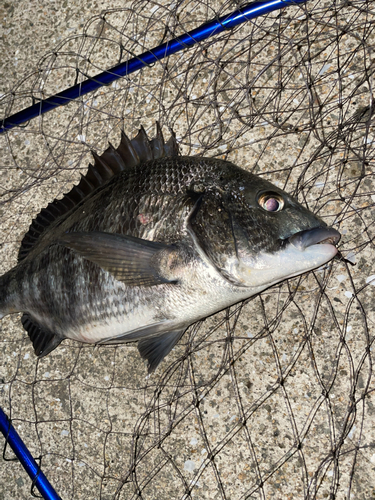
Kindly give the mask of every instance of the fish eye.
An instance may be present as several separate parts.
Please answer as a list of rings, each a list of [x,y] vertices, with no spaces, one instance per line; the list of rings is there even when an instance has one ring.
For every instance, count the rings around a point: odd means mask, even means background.
[[[259,205],[265,210],[269,212],[277,212],[282,210],[284,206],[284,201],[282,197],[278,194],[277,193],[273,193],[267,192],[269,193],[264,193],[259,196],[258,201]]]

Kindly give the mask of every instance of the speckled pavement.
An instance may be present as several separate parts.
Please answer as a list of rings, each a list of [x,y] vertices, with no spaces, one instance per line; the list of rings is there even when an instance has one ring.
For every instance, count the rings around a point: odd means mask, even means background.
[[[333,139],[335,121],[348,124],[349,117],[368,106],[371,87],[367,79],[351,93],[364,69],[349,57],[362,33],[340,37],[341,57],[349,67],[343,77],[342,100],[346,118],[341,117],[336,97],[332,98],[335,62],[324,64],[325,58],[335,60],[337,49],[325,49],[319,69],[314,68],[319,96],[310,93],[309,106],[303,107],[296,74],[289,59],[282,76],[289,85],[282,113],[283,127],[275,119],[280,101],[268,93],[268,77],[276,89],[277,74],[264,61],[277,65],[277,43],[267,41],[280,22],[288,22],[294,31],[303,13],[292,20],[274,18],[258,29],[266,41],[255,46],[217,44],[205,49],[204,56],[194,49],[194,78],[183,80],[193,73],[182,59],[178,71],[172,67],[148,67],[131,87],[119,81],[81,104],[71,104],[0,137],[2,155],[0,175],[1,273],[15,265],[20,242],[37,211],[70,188],[90,161],[90,149],[105,150],[108,139],[117,146],[122,126],[130,135],[142,124],[151,133],[156,119],[160,119],[167,137],[169,120],[173,124],[183,153],[221,156],[292,189],[307,186],[304,201],[342,231],[342,253],[357,265],[335,261],[333,265],[270,290],[242,307],[224,311],[191,329],[151,378],[134,345],[95,347],[66,341],[47,358],[37,361],[16,315],[1,320],[0,403],[35,457],[42,456],[42,468],[63,500],[155,499],[261,500],[308,499],[367,500],[375,499],[375,413],[372,340],[374,336],[374,250],[372,245],[375,193],[373,154],[374,132],[370,122],[363,140],[347,132],[346,139],[366,145],[369,164],[351,152],[344,170],[340,139]],[[76,69],[93,71],[92,63],[100,70],[116,63],[119,57],[119,36],[130,14],[126,9],[108,16],[113,30],[100,24],[101,11],[136,7],[139,13],[128,38],[137,40],[137,30],[146,30],[148,49],[162,37],[152,22],[147,29],[147,18],[171,2],[85,1],[18,1],[0,2],[0,97],[14,90],[13,112],[33,103],[29,95],[40,96],[40,81],[46,93],[57,92],[74,83]],[[18,462],[0,460],[0,500],[30,499],[30,480]],[[336,150],[319,150],[320,137],[302,126],[312,108],[315,112],[320,103],[325,111],[322,118]],[[247,50],[260,69],[250,89],[241,84]],[[212,14],[205,5],[191,1],[191,13],[184,12],[187,27]],[[220,100],[200,114],[213,89],[209,84],[216,74]],[[328,3],[314,4],[328,11],[316,25],[331,37],[333,20],[322,29],[330,11]],[[226,50],[240,54],[230,64],[216,65],[216,56],[225,59]],[[254,24],[237,30],[236,39],[246,36],[249,44]],[[349,6],[337,23],[353,21],[356,11]],[[298,125],[291,111],[292,133],[287,121],[293,105],[301,110]],[[211,124],[220,119],[223,128],[211,131]],[[311,158],[316,159],[304,177],[303,170]],[[97,36],[114,43],[95,44]],[[0,101],[1,117],[9,108]],[[363,26],[373,26],[363,13]],[[54,55],[56,47],[59,54],[57,70]],[[278,41],[283,42],[289,33],[287,29]],[[309,40],[316,51],[312,29]],[[170,70],[177,78],[166,81]],[[173,28],[177,20],[171,17],[168,22]],[[260,112],[267,118],[256,121]]]

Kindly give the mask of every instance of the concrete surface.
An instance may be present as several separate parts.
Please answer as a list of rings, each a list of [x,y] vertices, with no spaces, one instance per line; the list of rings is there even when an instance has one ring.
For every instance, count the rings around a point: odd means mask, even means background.
[[[130,136],[142,123],[150,133],[159,119],[167,137],[169,125],[175,129],[183,153],[223,157],[277,182],[342,232],[340,251],[357,266],[335,260],[325,268],[276,286],[244,305],[235,306],[191,328],[150,379],[134,345],[95,347],[66,341],[45,359],[37,360],[16,314],[1,320],[0,403],[35,457],[41,457],[42,469],[63,499],[264,499],[375,499],[375,462],[373,349],[374,329],[374,288],[368,280],[374,276],[374,130],[367,107],[371,103],[374,40],[369,1],[333,5],[329,2],[308,2],[309,17],[294,7],[224,35],[214,44],[206,43],[122,81],[1,136],[0,179],[1,265],[2,273],[15,265],[20,241],[40,209],[69,189],[86,169],[92,148],[102,153],[108,141],[118,144],[122,126]],[[119,61],[121,44],[132,53],[154,46],[175,31],[193,28],[220,10],[220,2],[144,2],[4,1],[0,6],[0,70],[1,116],[13,113],[42,97],[74,84],[77,70],[93,75]],[[0,499],[30,498],[30,480],[18,462],[0,461]],[[220,12],[229,12],[235,5],[228,2]]]

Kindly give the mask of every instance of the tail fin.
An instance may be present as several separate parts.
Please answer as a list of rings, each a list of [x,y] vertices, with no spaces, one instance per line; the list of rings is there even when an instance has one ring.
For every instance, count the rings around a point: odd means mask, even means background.
[[[7,273],[0,277],[0,319],[9,314],[22,311],[22,294],[20,285],[24,275],[24,267],[22,264],[12,269]],[[39,326],[27,313],[24,313],[21,320],[24,328],[27,332],[34,348],[35,354],[40,357],[45,356],[55,348],[64,339]]]
[[[0,277],[0,319],[9,314],[17,312],[21,312],[18,307],[19,289],[18,282],[17,278],[18,272],[17,266],[6,273]]]

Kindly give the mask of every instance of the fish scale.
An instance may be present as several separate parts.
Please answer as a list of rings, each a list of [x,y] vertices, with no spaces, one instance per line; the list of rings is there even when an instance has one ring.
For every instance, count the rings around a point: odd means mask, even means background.
[[[18,265],[0,278],[0,312],[2,316],[15,312],[23,312],[22,322],[39,357],[48,354],[65,338],[92,343],[113,343],[137,341],[141,356],[148,361],[149,371],[153,371],[178,341],[190,324],[241,300],[245,299],[284,279],[318,267],[335,256],[339,234],[286,193],[269,182],[219,158],[180,157],[174,135],[166,143],[158,125],[156,136],[151,142],[143,129],[131,140],[123,133],[118,149],[111,146],[100,156],[94,153],[94,162],[77,187],[42,210],[33,222],[21,245]]]

